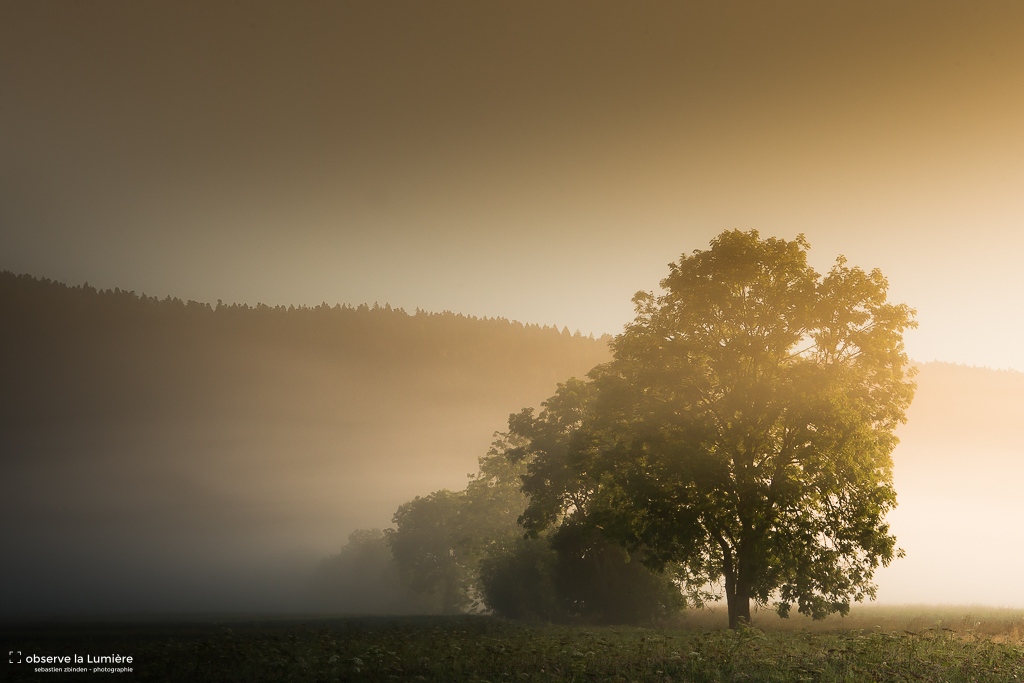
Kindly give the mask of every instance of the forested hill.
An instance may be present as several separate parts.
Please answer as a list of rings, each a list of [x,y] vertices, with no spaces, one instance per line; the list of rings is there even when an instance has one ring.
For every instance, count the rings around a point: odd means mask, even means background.
[[[608,357],[607,339],[597,340],[554,328],[490,318],[481,319],[452,313],[407,312],[384,305],[286,307],[210,304],[169,298],[159,299],[116,289],[99,291],[87,285],[74,287],[7,272],[0,274],[0,313],[4,322],[3,346],[4,416],[8,419],[52,420],[83,417],[122,420],[131,416],[208,415],[210,410],[244,413],[258,403],[260,410],[292,416],[325,416],[371,400],[386,400],[393,406],[444,401],[517,405],[537,403],[559,381],[583,373]]]
[[[83,602],[83,593],[62,594],[67,585],[92,585],[87,577],[102,576],[104,585],[123,579],[152,595],[155,575],[169,586],[205,587],[227,608],[243,599],[237,564],[254,583],[283,556],[335,551],[354,527],[387,525],[397,505],[420,493],[443,487],[461,488],[495,431],[505,428],[508,414],[550,397],[559,381],[582,374],[609,357],[606,339],[594,339],[547,327],[447,313],[406,312],[385,306],[272,307],[181,302],[1,273],[0,282],[0,448],[6,472],[0,484],[0,512],[17,562],[9,563],[0,579],[20,579],[27,589],[19,604]],[[119,548],[117,567],[102,559],[100,548]],[[112,607],[95,590],[90,605]]]

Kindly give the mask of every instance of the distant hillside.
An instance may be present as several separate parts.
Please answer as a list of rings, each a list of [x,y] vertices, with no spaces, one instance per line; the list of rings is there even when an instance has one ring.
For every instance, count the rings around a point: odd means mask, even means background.
[[[326,418],[342,408],[369,411],[375,401],[414,406],[468,401],[494,404],[536,402],[535,390],[545,391],[569,374],[579,374],[607,358],[607,343],[551,328],[499,319],[481,319],[450,313],[407,312],[387,306],[281,307],[208,304],[168,298],[160,300],[120,290],[97,291],[87,285],[75,287],[3,272],[0,276],[0,312],[6,328],[0,343],[5,359],[0,371],[8,389],[1,398],[4,417],[9,420],[110,419],[208,415],[214,409],[235,414]]]
[[[567,330],[445,313],[407,312],[386,306],[282,307],[207,304],[93,289],[4,273],[0,275],[0,445],[5,471],[0,488],[0,507],[7,535],[21,560],[0,570],[36,585],[91,585],[89,577],[123,574],[129,589],[151,590],[153,581],[137,582],[137,575],[163,576],[166,586],[180,586],[184,577],[233,605],[212,573],[265,571],[283,553],[314,555],[336,550],[354,527],[386,525],[399,503],[439,487],[460,487],[510,413],[549,397],[559,381],[582,374],[608,357],[607,340],[570,335]],[[103,605],[105,599],[43,590],[46,601]],[[34,601],[26,594],[3,597],[23,607]],[[112,571],[104,552],[117,550],[118,569]],[[155,602],[172,607],[174,598]]]

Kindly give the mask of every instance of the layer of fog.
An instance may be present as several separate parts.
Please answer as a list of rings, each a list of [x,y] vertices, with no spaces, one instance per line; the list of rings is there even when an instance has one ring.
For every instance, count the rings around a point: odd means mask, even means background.
[[[926,364],[917,378],[918,390],[906,424],[899,431],[901,442],[894,455],[894,478],[900,506],[888,517],[906,555],[878,573],[880,602],[940,604],[975,604],[1024,608],[1024,586],[1019,579],[1024,560],[1024,505],[1020,504],[1024,480],[1024,444],[1019,437],[1024,415],[1024,373],[971,368],[944,364]]]
[[[76,424],[50,425],[20,442],[5,439],[6,471],[0,482],[0,524],[5,541],[5,561],[0,569],[3,614],[262,612],[319,611],[307,585],[317,561],[339,551],[354,528],[387,527],[398,504],[441,487],[460,488],[509,412],[523,406],[448,402],[414,413],[353,413],[332,423],[286,419],[135,423],[97,432]],[[1024,607],[1024,591],[1015,568],[1024,566],[1024,513],[1018,497],[1024,476],[1024,451],[1017,434],[1024,408],[1024,374],[931,364],[922,367],[917,396],[893,460],[900,506],[889,518],[907,556],[878,573],[879,601]]]
[[[21,444],[23,456],[9,466],[0,488],[7,557],[3,570],[3,612],[161,612],[302,610],[314,607],[305,601],[305,579],[319,558],[337,550],[354,527],[386,525],[398,504],[429,489],[462,485],[478,454],[487,448],[490,434],[486,425],[500,427],[503,415],[462,406],[465,410],[406,418],[399,424],[341,424],[330,427],[259,422],[246,425],[213,423],[130,425],[116,434],[93,434],[89,443],[82,443],[83,430],[71,430],[72,443],[58,434],[40,434],[35,444]]]

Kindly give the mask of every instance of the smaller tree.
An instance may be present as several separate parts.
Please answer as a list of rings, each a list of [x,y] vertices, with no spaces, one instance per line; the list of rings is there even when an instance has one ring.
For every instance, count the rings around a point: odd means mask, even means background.
[[[511,461],[503,455],[509,446],[503,435],[497,435],[497,439],[486,455],[480,458],[478,474],[471,475],[466,490],[456,492],[441,490],[400,505],[393,518],[395,528],[387,531],[388,542],[404,578],[413,590],[432,601],[441,613],[449,614],[480,607],[479,569],[481,559],[510,545],[522,532],[517,521],[526,505],[526,499],[520,488],[525,466]]]
[[[395,528],[387,532],[388,542],[403,577],[411,589],[435,611],[448,613],[487,608],[504,617],[519,619],[608,623],[647,622],[674,612],[681,602],[678,587],[669,575],[656,575],[625,550],[604,538],[597,529],[578,524],[538,538],[526,539],[518,521],[528,502],[521,489],[528,462],[520,456],[524,441],[500,433],[463,492],[439,491],[403,504],[394,515]]]
[[[498,615],[510,619],[530,621],[559,621],[564,619],[555,579],[557,555],[545,538],[517,538],[514,542],[489,554],[481,561],[480,570],[481,593],[485,604]]]
[[[638,556],[609,541],[600,531],[582,519],[536,538],[523,538],[523,528],[516,523],[528,502],[520,488],[530,460],[523,457],[526,441],[503,433],[482,461],[480,470],[467,487],[467,499],[476,502],[477,508],[493,510],[489,515],[475,515],[479,519],[489,519],[489,526],[500,520],[505,533],[492,536],[493,542],[482,551],[479,573],[479,590],[484,604],[500,615],[511,618],[594,623],[649,623],[675,613],[682,605],[679,587],[670,573],[655,573],[640,562]]]
[[[677,613],[685,604],[673,571],[653,571],[642,563],[642,552],[629,551],[609,537],[589,520],[577,518],[573,523],[563,524],[550,534],[549,543],[555,553],[555,584],[565,619],[602,624],[640,624],[658,622]]]
[[[400,506],[392,519],[397,528],[388,531],[387,540],[404,580],[412,591],[426,599],[440,613],[451,614],[463,611],[471,602],[468,590],[472,570],[469,544],[462,532],[460,518],[464,501],[464,494],[441,490],[424,497],[418,497]]]
[[[401,614],[421,612],[424,608],[402,580],[384,533],[378,529],[361,529],[353,532],[339,554],[324,559],[316,568],[310,586],[311,597],[319,609],[348,614]]]

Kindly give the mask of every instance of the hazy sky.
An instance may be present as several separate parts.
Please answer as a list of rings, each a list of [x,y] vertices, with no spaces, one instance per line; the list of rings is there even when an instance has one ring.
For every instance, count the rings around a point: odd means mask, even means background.
[[[0,5],[0,269],[184,298],[275,303],[374,302],[566,325],[588,332],[617,332],[630,316],[633,291],[655,287],[679,253],[703,247],[722,229],[749,228],[788,238],[804,231],[820,268],[842,252],[857,266],[883,268],[895,298],[918,308],[921,328],[907,337],[911,356],[1024,370],[1024,311],[1019,262],[1024,239],[1024,2],[912,2],[504,3],[174,2],[6,2]]]

